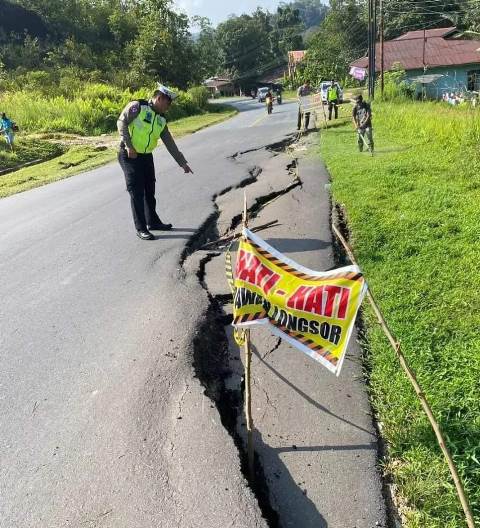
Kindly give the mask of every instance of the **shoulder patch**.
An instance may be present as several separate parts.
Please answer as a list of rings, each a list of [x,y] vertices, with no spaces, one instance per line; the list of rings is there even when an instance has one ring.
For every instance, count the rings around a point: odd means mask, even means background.
[[[140,111],[140,104],[138,101],[134,101],[136,102],[131,103],[128,109],[128,112],[129,116],[136,116]]]

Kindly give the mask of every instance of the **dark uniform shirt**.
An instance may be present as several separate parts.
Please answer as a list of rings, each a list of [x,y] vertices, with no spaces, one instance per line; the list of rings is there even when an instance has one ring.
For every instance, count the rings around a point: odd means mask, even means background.
[[[303,85],[299,87],[297,91],[297,96],[300,97],[304,97],[309,95],[312,93],[312,89],[310,85],[306,86]]]
[[[353,109],[352,115],[358,127],[363,129],[372,127],[371,118],[371,108],[369,103],[363,101],[355,105]]]

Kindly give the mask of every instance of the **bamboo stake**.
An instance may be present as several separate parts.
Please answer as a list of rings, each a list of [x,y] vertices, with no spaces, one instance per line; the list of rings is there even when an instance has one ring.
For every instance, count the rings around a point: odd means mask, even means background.
[[[323,100],[321,100],[322,109],[324,118],[325,128],[326,129],[328,129],[328,122],[326,113],[325,106],[323,102]]]
[[[245,409],[247,433],[247,443],[248,469],[251,483],[252,481],[253,484],[255,475],[254,464],[253,428],[253,424],[251,398],[251,361],[252,357],[250,337],[250,330],[246,328],[245,335],[244,349],[245,351],[245,368],[244,372],[245,380]],[[248,227],[247,202],[246,192],[244,192],[244,201],[242,222],[244,228]]]
[[[245,408],[247,432],[247,443],[248,465],[248,469],[251,482],[253,482],[255,474],[254,465],[253,427],[252,409],[251,402],[251,361],[252,355],[250,343],[250,331],[248,328],[245,332],[245,342],[244,346],[245,350]]]
[[[223,236],[216,240],[207,243],[203,245],[200,249],[202,250],[216,245],[220,243],[224,243],[241,238],[242,234],[240,233],[236,233],[232,234],[228,234]],[[266,223],[259,226],[254,227],[250,230],[253,232],[259,232],[265,229],[278,226],[278,219]]]
[[[453,480],[465,515],[468,528],[475,528],[473,516],[465,491],[456,466],[449,450],[447,446],[440,426],[434,416],[430,406],[422,389],[417,380],[414,372],[409,365],[401,349],[400,341],[396,340],[389,328],[369,288],[367,290],[367,297],[380,325],[395,353],[400,363],[400,364],[420,401],[422,407],[427,416],[436,436],[438,444],[444,455],[448,465]],[[351,261],[354,265],[358,265],[351,248],[336,226],[332,225],[333,230],[336,235],[344,247]]]

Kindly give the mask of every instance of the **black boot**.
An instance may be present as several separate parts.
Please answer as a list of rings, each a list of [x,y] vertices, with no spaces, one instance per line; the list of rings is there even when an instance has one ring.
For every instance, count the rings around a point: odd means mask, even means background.
[[[170,231],[172,228],[173,227],[171,223],[166,224],[161,221],[159,221],[152,224],[147,225],[147,229],[152,230]]]
[[[151,233],[147,230],[138,230],[137,233],[137,235],[140,239],[145,240],[153,240],[154,238],[153,234]]]

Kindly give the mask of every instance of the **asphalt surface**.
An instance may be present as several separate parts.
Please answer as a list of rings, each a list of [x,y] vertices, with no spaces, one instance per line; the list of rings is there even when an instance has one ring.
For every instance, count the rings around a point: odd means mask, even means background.
[[[5,528],[52,528],[68,526],[137,527],[207,526],[264,526],[259,510],[240,473],[236,450],[219,422],[216,410],[206,403],[204,413],[176,446],[169,440],[179,425],[178,407],[187,385],[202,393],[192,374],[191,341],[208,301],[195,277],[183,277],[178,263],[186,241],[213,211],[212,195],[246,177],[243,167],[237,167],[227,156],[280,139],[291,129],[295,105],[284,105],[272,115],[268,126],[262,126],[266,115],[264,105],[248,101],[237,104],[241,112],[236,118],[182,139],[179,144],[196,174],[185,176],[162,147],[156,153],[158,211],[163,220],[175,223],[176,230],[147,243],[136,238],[123,176],[116,163],[0,201],[0,258],[2,265],[0,320],[0,527]],[[177,452],[182,448],[182,461],[194,474],[184,483]]]
[[[174,223],[175,231],[157,234],[156,241],[140,241],[135,235],[123,175],[116,163],[52,184],[0,200],[1,303],[0,308],[0,528],[106,527],[113,528],[266,527],[257,503],[242,476],[236,447],[221,424],[217,410],[206,397],[192,367],[192,341],[210,301],[194,273],[183,269],[179,262],[184,246],[214,210],[213,195],[246,179],[253,164],[263,164],[261,151],[252,163],[237,163],[231,155],[280,141],[293,132],[296,122],[296,104],[284,104],[267,117],[264,105],[248,100],[235,103],[241,112],[235,118],[187,137],[177,142],[196,174],[185,176],[162,147],[156,151],[158,211],[162,220]]]

